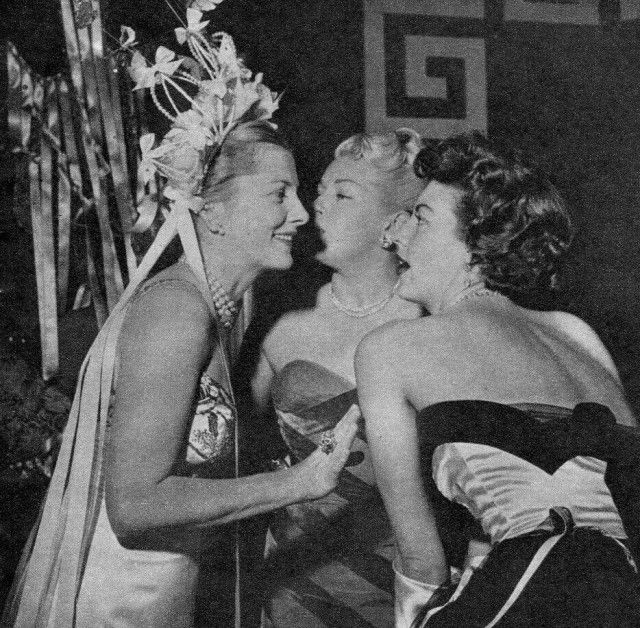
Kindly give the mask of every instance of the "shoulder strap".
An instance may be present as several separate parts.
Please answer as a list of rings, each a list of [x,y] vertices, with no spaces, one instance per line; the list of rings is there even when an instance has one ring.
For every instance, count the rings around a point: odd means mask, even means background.
[[[77,387],[58,458],[39,520],[23,551],[23,557],[2,616],[1,624],[27,628],[51,626],[75,626],[75,605],[80,588],[101,499],[102,463],[107,417],[114,371],[116,345],[126,308],[132,297],[170,241],[178,234],[182,239],[188,262],[197,278],[197,286],[215,318],[215,309],[206,282],[206,277],[192,220],[187,210],[177,206],[170,213],[126,289],[94,341],[80,369]],[[239,570],[236,568],[236,625],[239,626]],[[238,466],[237,420],[236,422],[236,473]],[[227,374],[230,369],[223,353]],[[239,554],[236,542],[236,566]]]

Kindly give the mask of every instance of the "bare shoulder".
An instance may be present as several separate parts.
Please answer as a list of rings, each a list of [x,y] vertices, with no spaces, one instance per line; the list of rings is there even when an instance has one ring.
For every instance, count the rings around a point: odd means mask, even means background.
[[[446,317],[438,316],[425,316],[416,318],[395,320],[385,323],[368,333],[360,343],[361,350],[394,350],[394,352],[405,352],[408,347],[415,347],[420,344],[426,342],[432,343],[448,337],[454,333],[455,327]]]
[[[177,344],[184,348],[194,348],[199,352],[208,348],[213,325],[208,307],[198,288],[190,282],[175,278],[164,278],[153,282],[143,288],[130,305],[125,318],[120,338],[120,344],[139,348],[160,345],[164,346],[167,353]]]
[[[433,333],[431,321],[426,318],[422,319],[396,320],[385,323],[366,334],[357,347],[355,357],[356,366],[374,362],[378,364],[398,365],[406,358],[409,353],[413,353],[416,339],[421,339]]]
[[[605,367],[617,375],[617,371],[613,361],[608,351],[596,332],[583,320],[577,316],[564,311],[556,311],[548,313],[549,318],[561,331],[564,334],[577,344]]]
[[[563,311],[554,311],[546,313],[553,322],[564,330],[574,335],[589,338],[598,338],[596,333],[584,320],[573,314]]]

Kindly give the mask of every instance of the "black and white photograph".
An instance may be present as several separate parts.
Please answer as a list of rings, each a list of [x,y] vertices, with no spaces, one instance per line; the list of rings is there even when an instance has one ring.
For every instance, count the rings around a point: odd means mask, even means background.
[[[4,0],[0,23],[5,55],[0,76],[0,627],[12,628],[640,628],[640,0]]]

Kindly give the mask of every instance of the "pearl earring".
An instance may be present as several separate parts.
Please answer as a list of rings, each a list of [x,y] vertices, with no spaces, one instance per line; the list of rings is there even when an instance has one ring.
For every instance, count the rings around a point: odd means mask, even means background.
[[[208,230],[213,234],[224,236],[226,231],[222,222],[218,221],[209,222],[211,221],[205,215],[204,219]],[[204,204],[204,209],[206,214],[223,215],[223,204],[215,201],[209,201]]]
[[[220,222],[215,222],[212,226],[208,221],[207,223],[207,228],[212,234],[216,234],[222,236],[224,236],[226,232],[222,223]]]
[[[465,264],[464,288],[465,290],[484,282],[481,278],[478,273],[477,266],[471,262]]]

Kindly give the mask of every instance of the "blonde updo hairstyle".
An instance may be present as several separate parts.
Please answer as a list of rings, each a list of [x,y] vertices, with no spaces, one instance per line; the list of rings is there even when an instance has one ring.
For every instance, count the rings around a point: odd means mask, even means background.
[[[380,134],[359,133],[350,137],[337,146],[334,154],[335,158],[347,157],[356,160],[364,159],[374,167],[378,175],[374,182],[383,189],[385,202],[391,215],[403,211],[412,209],[417,197],[426,186],[427,182],[417,177],[413,166],[415,158],[425,144],[417,132],[408,128],[401,128],[392,133]]]
[[[203,185],[202,196],[207,202],[224,202],[233,197],[235,179],[239,176],[257,174],[260,170],[260,156],[261,150],[266,145],[276,146],[291,153],[291,148],[282,135],[272,123],[263,120],[240,123],[233,129],[229,133],[222,144],[210,159]]]

